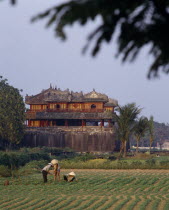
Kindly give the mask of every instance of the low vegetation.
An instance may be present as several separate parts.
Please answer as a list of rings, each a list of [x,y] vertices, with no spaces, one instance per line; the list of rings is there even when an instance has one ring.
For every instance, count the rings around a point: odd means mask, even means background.
[[[0,152],[0,176],[5,177],[17,177],[28,174],[39,173],[44,166],[53,159],[58,159],[62,169],[122,169],[169,169],[169,157],[161,153],[160,156],[156,156],[156,154],[149,154],[149,152],[145,153],[139,153],[135,156],[132,156],[132,153],[125,158],[118,159],[119,153],[99,155],[89,154],[77,154],[71,151],[62,151],[55,148],[52,153],[48,148],[34,148],[32,149],[23,149],[19,151],[15,152]],[[53,155],[57,153],[57,156]]]
[[[19,210],[24,209],[62,209],[66,210],[71,209],[98,209],[102,210],[109,209],[124,209],[128,210],[137,209],[168,209],[169,187],[169,176],[167,170],[89,170],[74,170],[77,175],[78,181],[70,183],[63,181],[62,175],[71,171],[62,169],[61,174],[61,181],[53,182],[53,176],[48,175],[48,183],[44,184],[42,180],[42,175],[39,173],[28,174],[19,178],[8,178],[9,182],[9,186],[4,186],[4,182],[6,178],[0,178],[0,191],[1,197],[0,210],[13,209]]]

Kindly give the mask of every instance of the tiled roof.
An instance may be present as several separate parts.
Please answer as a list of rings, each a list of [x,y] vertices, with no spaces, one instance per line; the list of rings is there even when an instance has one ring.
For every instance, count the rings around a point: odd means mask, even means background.
[[[67,89],[63,91],[59,89],[50,87],[49,89],[45,90],[38,94],[33,96],[26,96],[25,99],[26,104],[48,104],[48,102],[96,102],[113,103],[114,105],[115,105],[117,101],[114,100],[113,102],[112,101],[110,102],[110,100],[107,95],[99,93],[94,90],[86,94],[83,94],[83,92],[75,92],[71,91],[71,92]]]
[[[115,115],[114,113],[106,112],[106,111],[102,113],[81,113],[77,112],[71,113],[65,113],[49,112],[37,112],[36,115],[36,119],[49,119],[47,120],[52,119],[93,119],[91,120],[96,119],[113,119]]]

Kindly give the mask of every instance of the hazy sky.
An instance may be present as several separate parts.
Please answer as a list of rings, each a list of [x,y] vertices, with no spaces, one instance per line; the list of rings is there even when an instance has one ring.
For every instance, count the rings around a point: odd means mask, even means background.
[[[142,115],[149,117],[150,115],[154,116],[155,121],[169,123],[168,113],[169,103],[168,93],[169,85],[169,76],[161,74],[160,79],[148,80],[146,76],[148,68],[151,62],[151,58],[147,53],[146,48],[134,63],[121,64],[120,58],[115,60],[116,47],[115,43],[105,44],[97,57],[93,58],[90,55],[90,51],[83,56],[80,49],[85,45],[87,34],[98,25],[99,20],[94,24],[89,24],[83,29],[77,24],[70,28],[67,28],[68,36],[68,40],[63,42],[55,38],[52,29],[45,29],[45,21],[41,21],[31,24],[30,19],[32,16],[57,3],[63,1],[55,0],[18,0],[19,4],[14,7],[10,5],[8,0],[3,0],[0,4],[0,75],[8,79],[9,83],[15,87],[23,90],[23,94],[33,95],[38,93],[43,89],[49,88],[50,84],[55,85],[63,90],[67,88],[74,91],[82,91],[86,93],[92,91],[93,87],[98,92],[105,93],[111,98],[118,100],[119,104],[123,105],[127,103],[135,102],[139,106],[143,108]]]

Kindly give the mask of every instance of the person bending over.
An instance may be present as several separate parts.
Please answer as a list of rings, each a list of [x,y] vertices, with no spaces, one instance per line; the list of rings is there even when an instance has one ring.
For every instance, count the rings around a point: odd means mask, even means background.
[[[52,163],[47,163],[49,164],[45,166],[42,170],[42,174],[44,182],[45,184],[47,181],[47,176],[49,173],[50,168],[54,166],[53,165]]]
[[[69,173],[64,175],[63,177],[65,181],[70,182],[74,181],[75,179],[77,181],[76,175],[73,171]]]

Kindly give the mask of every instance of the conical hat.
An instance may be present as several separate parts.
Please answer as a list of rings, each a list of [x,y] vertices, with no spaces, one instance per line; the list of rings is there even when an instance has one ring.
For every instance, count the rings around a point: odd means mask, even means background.
[[[73,172],[71,172],[67,175],[75,176],[77,175]]]
[[[58,164],[58,160],[54,159],[50,162],[54,165],[57,164]]]

